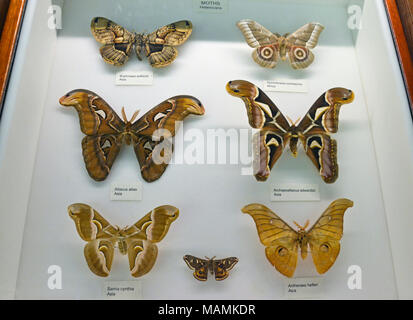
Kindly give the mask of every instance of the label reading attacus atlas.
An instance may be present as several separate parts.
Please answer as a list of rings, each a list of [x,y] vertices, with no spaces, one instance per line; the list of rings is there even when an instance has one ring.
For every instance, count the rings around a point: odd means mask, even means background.
[[[111,189],[111,194],[110,199],[113,201],[138,201],[142,200],[142,184],[139,182],[135,182],[133,183],[116,183],[112,184]]]
[[[287,80],[283,79],[280,79],[276,80],[265,80],[264,83],[263,89],[264,91],[275,92],[281,92],[302,93],[306,93],[308,92],[308,88],[307,81],[305,80],[289,79]]]
[[[320,201],[319,185],[315,184],[279,184],[275,185],[271,185],[271,192],[270,197],[271,201],[275,202],[282,201]]]
[[[193,0],[193,6],[194,10],[198,12],[215,13],[223,13],[227,11],[228,9],[228,0]]]
[[[116,82],[115,80],[116,85],[121,86],[136,86],[153,85],[153,72],[151,71],[121,71],[116,74]]]
[[[314,298],[319,298],[322,294],[322,278],[318,277],[312,278],[291,278],[285,279],[285,284],[284,293],[286,298],[291,299]]]
[[[112,300],[143,300],[142,293],[142,286],[140,281],[111,281],[104,283],[103,294],[105,299]]]

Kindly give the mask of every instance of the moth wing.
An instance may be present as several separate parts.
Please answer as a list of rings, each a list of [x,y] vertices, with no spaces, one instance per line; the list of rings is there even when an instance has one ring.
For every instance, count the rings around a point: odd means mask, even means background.
[[[126,230],[125,235],[129,238],[127,239],[147,240],[153,243],[159,242],[165,237],[169,230],[170,226],[179,216],[179,209],[175,207],[168,205],[164,205],[154,209],[148,213],[137,222]]]
[[[68,209],[68,213],[75,223],[77,231],[80,237],[85,241],[93,241],[99,239],[111,237],[114,227],[95,210],[87,204],[77,203],[69,206]]]
[[[353,206],[353,201],[346,199],[339,199],[331,203],[311,229],[308,231],[307,236],[314,263],[318,272],[322,274],[328,271],[334,263],[340,251],[340,243],[343,233],[343,220],[344,214],[348,208]]]
[[[279,46],[276,44],[268,44],[270,45],[261,46],[255,49],[252,54],[253,60],[258,64],[263,67],[268,68],[274,68],[276,67],[279,60]]]
[[[140,277],[148,273],[153,267],[155,263],[157,258],[158,250],[157,246],[150,241],[141,240],[132,238],[127,238],[126,240],[128,248],[128,256],[131,274],[134,277]]]
[[[234,257],[230,257],[228,258],[217,260],[213,260],[213,269],[215,276],[216,281],[221,281],[225,279],[229,276],[229,271],[239,262],[238,258]]]
[[[92,18],[91,25],[91,30],[92,34],[97,41],[103,45],[100,50],[101,55],[106,62],[118,66],[123,65],[128,60],[135,41],[135,35],[111,20],[101,17]]]
[[[316,47],[318,43],[319,37],[321,33],[324,29],[324,26],[319,23],[308,23],[300,28],[296,31],[288,36],[287,37],[288,42],[293,45],[300,46],[310,49],[312,49]]]
[[[257,181],[266,181],[268,178],[272,169],[277,161],[281,156],[284,150],[287,143],[287,139],[286,134],[276,128],[265,128],[256,133],[253,138],[254,140],[253,146],[254,150],[253,165],[254,171],[254,175]]]
[[[193,276],[198,280],[201,281],[206,281],[208,276],[208,261],[204,259],[202,259],[189,255],[185,255],[183,258],[186,263],[191,270],[194,270]]]
[[[165,67],[171,64],[176,58],[178,54],[178,52],[175,48],[171,46],[161,45],[156,45],[148,44],[147,48],[147,54],[148,60],[151,66],[155,68],[160,68]]]
[[[290,124],[273,101],[259,88],[254,84],[244,80],[229,81],[226,87],[228,93],[231,95],[242,99],[245,105],[247,112],[249,123],[252,128],[261,129],[265,126],[271,126],[278,130],[285,133],[289,130]]]
[[[87,243],[84,248],[84,255],[90,270],[95,274],[101,277],[107,277],[110,272],[113,260],[114,254],[114,245],[112,241],[104,239],[96,239]]]
[[[188,20],[182,20],[167,25],[160,28],[154,31],[153,33],[149,35],[149,43],[161,44],[169,46],[178,46],[182,44],[187,41],[190,36],[192,32],[193,28],[192,22]]]
[[[301,138],[305,151],[316,167],[319,171],[323,179],[327,183],[331,183],[335,182],[338,176],[337,151],[337,142],[329,136],[329,133],[336,133],[338,130],[340,109],[343,104],[348,104],[354,101],[354,94],[351,90],[343,88],[332,88],[326,92],[317,100],[306,114],[301,122],[297,126],[298,131],[302,133]]]
[[[301,138],[305,151],[307,155],[311,160],[317,169],[324,182],[329,183],[333,183],[337,180],[339,171],[337,160],[337,144],[336,140],[332,139],[328,134],[319,129],[313,129]]]
[[[241,211],[250,215],[254,220],[261,243],[265,246],[266,257],[270,262],[279,272],[288,277],[292,277],[295,271],[298,258],[298,233],[293,229],[266,206],[259,204],[252,204],[245,206]]]
[[[199,100],[191,96],[176,96],[161,103],[149,111],[132,125],[132,129],[140,138],[135,142],[134,149],[141,168],[141,172],[142,176],[146,181],[151,182],[160,178],[166,169],[172,157],[173,149],[173,144],[172,137],[175,136],[177,127],[189,114],[198,115],[204,115],[205,109]]]
[[[274,44],[277,42],[278,38],[277,36],[257,22],[249,19],[245,19],[238,22],[237,25],[243,34],[248,45],[253,48],[257,48],[263,46]]]
[[[314,55],[309,49],[304,46],[291,46],[288,52],[289,62],[293,69],[304,69],[306,68],[313,63],[314,59]]]
[[[128,61],[133,45],[132,43],[120,43],[118,44],[108,44],[101,47],[100,50],[101,55],[105,62],[117,66],[122,66]]]
[[[86,136],[82,141],[83,156],[88,173],[94,180],[99,181],[105,180],[120,150],[120,145],[117,138],[124,130],[125,124],[107,102],[94,92],[79,89],[71,91],[60,99],[60,103],[66,107],[71,106],[75,108],[79,116],[80,126],[81,130]]]
[[[320,128],[326,132],[331,133],[335,133],[338,131],[339,121],[339,116],[342,105],[353,103],[355,96],[353,91],[345,88],[332,88],[324,93],[316,100],[303,119],[297,126],[299,131],[304,132],[312,128]]]

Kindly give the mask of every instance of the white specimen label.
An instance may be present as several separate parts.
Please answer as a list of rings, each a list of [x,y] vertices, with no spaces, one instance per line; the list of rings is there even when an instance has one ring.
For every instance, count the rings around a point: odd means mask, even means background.
[[[135,182],[133,183],[116,183],[112,184],[111,189],[111,194],[110,199],[113,201],[138,201],[142,200],[142,184],[139,182]]]
[[[296,80],[290,79],[286,80],[282,79],[277,79],[279,80],[265,80],[264,83],[263,89],[264,91],[275,92],[280,92],[303,93],[307,93],[308,91],[308,85],[306,80],[300,80],[294,79]]]
[[[116,74],[116,79],[115,81],[116,85],[121,86],[134,86],[149,85],[153,85],[153,72],[151,71],[121,71]]]
[[[142,293],[142,286],[140,281],[111,281],[104,283],[103,294],[105,299],[112,300],[143,300]]]
[[[193,0],[193,6],[194,10],[198,12],[217,13],[223,13],[227,11],[228,9],[228,0]]]
[[[271,185],[271,191],[270,200],[274,202],[283,201],[320,201],[319,185],[315,184],[277,184],[275,185]]]
[[[322,293],[322,277],[306,278],[302,278],[291,278],[285,279],[285,297],[289,299],[315,298],[321,297]]]

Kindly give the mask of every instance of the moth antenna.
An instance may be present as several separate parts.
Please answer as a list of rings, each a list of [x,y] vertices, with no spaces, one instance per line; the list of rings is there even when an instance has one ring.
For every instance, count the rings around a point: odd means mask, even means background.
[[[213,260],[217,257],[215,256],[210,259]]]
[[[207,260],[211,260],[209,257],[205,256],[205,257]]]
[[[135,111],[135,112],[132,117],[130,121],[132,123],[133,123],[139,114],[140,112],[140,110],[139,110]]]
[[[310,223],[310,220],[307,220],[305,226],[303,228],[305,231],[307,229]]]
[[[128,122],[125,111],[125,109],[126,108],[122,107],[122,116],[125,123]]]
[[[290,125],[293,125],[291,126],[295,125],[291,118],[288,116],[286,116],[288,121],[289,121]]]
[[[306,229],[306,227],[303,227],[296,222],[294,221],[293,223],[297,226],[300,231],[302,231]],[[308,223],[310,222],[308,221],[307,221]],[[307,227],[307,224],[306,225]]]
[[[295,126],[301,121],[301,117],[299,118],[298,119],[296,122],[295,121],[293,125]]]

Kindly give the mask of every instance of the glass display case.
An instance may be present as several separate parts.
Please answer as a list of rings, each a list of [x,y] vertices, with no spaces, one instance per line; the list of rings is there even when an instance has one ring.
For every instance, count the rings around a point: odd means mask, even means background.
[[[413,244],[410,239],[413,175],[413,124],[404,82],[383,2],[374,0],[226,0],[212,1],[190,0],[167,1],[163,0],[87,0],[53,1],[28,1],[0,123],[0,255],[3,263],[0,269],[0,297],[10,299],[110,299],[108,288],[135,287],[134,294],[122,297],[138,299],[284,299],[302,297],[325,299],[413,299]],[[243,102],[227,94],[226,85],[233,80],[246,80],[259,87],[291,122],[308,117],[306,113],[323,92],[336,87],[351,89],[355,100],[341,107],[339,130],[331,135],[337,142],[338,179],[333,183],[325,183],[301,146],[295,159],[286,150],[276,163],[266,181],[257,181],[253,176],[254,136]],[[106,142],[85,148],[85,130],[80,128],[78,115],[73,108],[64,108],[61,103],[76,89],[91,90],[97,95],[85,94],[92,100],[100,95],[114,111],[98,116],[96,107],[78,102],[73,103],[81,117],[81,125],[101,126],[110,117],[118,117],[125,129],[136,110],[141,110],[135,119],[145,119],[146,113],[162,102],[170,104],[147,121],[158,124],[171,115],[174,120],[182,120],[174,113],[181,100],[171,97],[192,96],[191,113],[175,132],[172,162],[156,181],[147,182],[140,172],[148,159],[146,144],[134,151],[146,155],[145,162],[138,161],[132,147],[122,146],[113,164],[102,166],[110,170],[100,182],[84,167],[88,152],[109,158]],[[294,276],[289,278],[277,271],[267,259],[253,220],[240,210],[251,203],[264,204],[289,225],[314,224],[331,202],[342,198],[350,199],[354,204],[344,215],[343,234],[335,262],[327,272],[319,274],[311,256],[315,249],[309,247],[307,259],[298,258]],[[129,271],[130,256],[121,256],[123,243],[131,234],[117,233],[112,267],[107,278],[92,273],[84,242],[78,234],[67,208],[76,202],[90,205],[114,226],[131,226],[149,212],[152,225],[139,224],[136,230],[146,230],[144,246],[162,239],[157,245],[158,255],[151,271],[135,279]],[[288,61],[280,61],[275,68],[263,68],[252,59],[252,51],[236,23],[244,19],[251,19],[268,29],[277,38],[293,32],[309,22],[324,25],[316,46],[310,46],[315,62],[303,69],[294,69]],[[137,33],[150,34],[161,27],[182,20],[192,21],[192,32],[184,44],[174,47],[178,54],[174,62],[163,68],[151,67],[152,52],[163,52],[167,35],[139,43]],[[128,42],[126,34],[118,35],[119,45],[112,45],[116,50],[131,53],[127,62],[118,67],[105,62],[90,27],[96,17],[106,17],[129,31],[135,40]],[[216,281],[211,274],[207,282],[197,281],[183,259],[185,255],[222,258],[236,257],[238,262],[219,265],[232,269],[225,281]],[[159,217],[151,210],[164,204],[179,208],[179,217],[169,226],[163,225],[162,236],[157,236]],[[252,94],[256,109],[268,116],[258,94]],[[105,222],[97,220],[77,228],[104,228]],[[300,46],[290,38],[299,49],[296,56],[308,50],[312,38]],[[324,116],[317,115],[312,124],[327,127]],[[133,45],[145,48],[142,61],[137,58]],[[99,246],[96,260],[110,259]],[[273,45],[273,50],[282,50],[282,46],[259,41],[261,46]],[[313,283],[315,288],[300,289],[300,285]],[[276,114],[272,113],[274,125],[280,127]],[[93,112],[96,122],[86,124]],[[309,189],[310,197],[298,191]],[[209,266],[217,278],[217,267]],[[108,122],[113,132],[120,129]],[[275,224],[273,216],[268,223]]]

